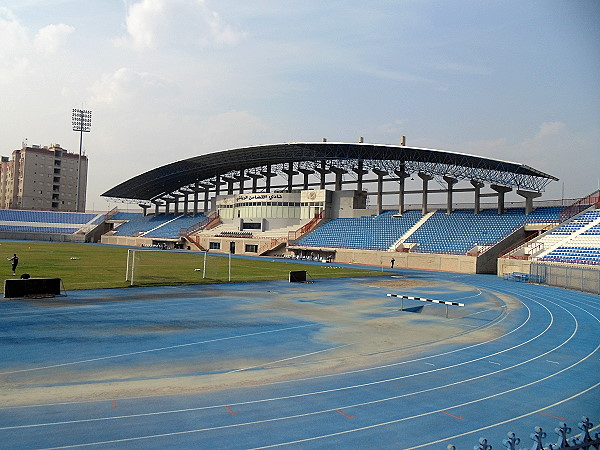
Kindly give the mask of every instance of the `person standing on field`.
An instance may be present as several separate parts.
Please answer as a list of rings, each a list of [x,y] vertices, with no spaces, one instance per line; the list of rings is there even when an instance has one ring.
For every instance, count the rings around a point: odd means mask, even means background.
[[[18,265],[19,259],[17,255],[15,253],[12,258],[7,258],[7,259],[12,262],[12,266],[13,276],[17,275],[16,274],[16,269]]]

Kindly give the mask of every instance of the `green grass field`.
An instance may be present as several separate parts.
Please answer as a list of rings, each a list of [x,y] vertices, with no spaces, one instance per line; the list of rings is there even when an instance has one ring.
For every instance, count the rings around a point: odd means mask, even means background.
[[[131,285],[130,281],[126,281],[127,248],[84,244],[16,241],[0,241],[0,257],[10,258],[15,252],[19,258],[16,278],[25,272],[34,278],[61,278],[65,289],[70,290],[127,287]],[[163,251],[136,252],[134,279],[134,286],[220,283],[229,281],[229,258],[225,255],[208,254],[206,265],[206,276],[203,280],[204,255],[196,253]],[[373,271],[356,268],[338,268],[335,264],[327,265],[306,265],[294,263],[290,260],[265,258],[260,260],[232,257],[231,262],[231,282],[240,282],[287,279],[291,270],[306,270],[310,278],[324,278],[381,275],[381,271]],[[13,278],[10,261],[5,261],[4,266],[0,266],[0,273],[3,279]]]

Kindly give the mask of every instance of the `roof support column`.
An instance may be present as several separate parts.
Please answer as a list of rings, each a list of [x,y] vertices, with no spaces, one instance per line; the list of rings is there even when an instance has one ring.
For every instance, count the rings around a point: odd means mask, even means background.
[[[404,170],[404,165],[402,165],[400,170],[394,170],[394,172],[399,178],[399,195],[398,214],[401,215],[405,212],[405,182],[406,178],[410,177],[410,174]]]
[[[368,172],[369,171],[364,169],[364,163],[363,159],[358,161],[358,166],[352,169],[357,175],[357,185],[356,189],[360,192],[364,191],[363,190],[363,175],[367,174]]]
[[[265,192],[269,193],[271,190],[271,178],[277,175],[276,174],[272,172],[272,166],[270,163],[266,165],[266,171],[261,171],[261,174],[265,176],[266,177],[265,184]]]
[[[517,190],[517,194],[525,198],[525,212],[527,216],[533,212],[533,199],[536,198],[540,197],[542,194],[538,192],[533,191],[529,191]]]
[[[301,168],[299,168],[299,173],[300,171],[303,175],[303,190],[308,190],[309,188],[309,175],[315,173],[315,171],[311,169]]]
[[[236,178],[239,184],[239,188],[238,192],[239,194],[243,194],[244,193],[244,189],[245,181],[246,180],[249,178],[245,177],[245,171],[244,169],[240,169],[239,175]]]
[[[320,167],[315,169],[317,171],[316,172],[320,173],[320,189],[325,189],[326,183],[326,174],[331,172],[330,171],[330,170],[326,168],[326,162],[325,160],[321,160],[321,165]]]
[[[348,172],[342,168],[331,166],[330,169],[335,175],[335,191],[342,191],[343,174]]]
[[[158,216],[159,214],[159,204],[161,204],[157,201],[154,202],[155,206],[155,216]]]
[[[220,195],[221,177],[220,173],[215,176],[215,183],[214,181],[215,189],[215,195],[218,196]]]
[[[245,188],[245,181],[251,179],[245,175],[245,170],[241,169],[238,175],[234,177],[239,184],[239,193],[243,195]]]
[[[199,182],[197,179],[194,184],[193,193],[194,193],[193,198],[193,214],[196,215],[198,214],[199,190]]]
[[[433,177],[429,175],[419,171],[418,175],[422,180],[422,213],[423,215],[427,214],[428,210],[428,182],[433,179]]]
[[[165,215],[168,215],[170,211],[170,201],[169,199],[165,199]]]
[[[481,188],[484,187],[484,183],[481,182],[476,180],[471,180],[470,182],[475,189],[474,200],[474,214],[479,214],[481,210]]]
[[[449,215],[452,213],[453,209],[453,188],[454,184],[456,184],[458,180],[455,178],[447,176],[442,177],[447,184],[448,184],[447,195],[447,210],[446,214]]]
[[[208,210],[209,212],[209,198],[210,186],[206,185],[204,185],[204,212],[205,214]]]
[[[505,193],[512,191],[512,188],[504,186],[496,185],[493,184],[489,187],[498,193],[498,214],[504,214],[505,210],[504,200],[505,198]]]
[[[147,216],[147,211],[150,207],[150,205],[141,203],[139,205],[143,210],[143,215],[144,217]]]
[[[247,174],[252,180],[252,186],[251,191],[252,193],[256,193],[257,191],[258,181],[261,177],[262,179],[262,175],[253,173],[249,173]]]
[[[189,194],[194,192],[194,191],[186,189],[180,189],[180,191],[183,195],[184,205],[183,204],[184,208],[183,214],[187,215],[189,211]]]
[[[230,177],[222,177],[222,180],[226,182],[227,184],[227,195],[233,195],[234,187],[233,187],[235,182],[238,181],[234,178]]]
[[[287,166],[288,167],[282,171],[286,174],[287,174],[288,178],[287,192],[292,192],[293,188],[293,176],[299,174],[299,172],[294,170],[293,166],[293,162],[288,162]]]
[[[377,213],[381,215],[383,205],[382,204],[383,182],[383,177],[388,174],[388,173],[389,172],[375,168],[371,170],[377,175]]]

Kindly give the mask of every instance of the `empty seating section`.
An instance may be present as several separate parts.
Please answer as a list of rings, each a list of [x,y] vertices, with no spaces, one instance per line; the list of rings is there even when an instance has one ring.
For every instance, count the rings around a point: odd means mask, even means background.
[[[321,226],[299,241],[298,245],[318,247],[357,248],[379,250],[387,249],[391,246],[422,217],[420,211],[407,211],[400,217],[392,217],[398,212],[397,211],[386,211],[377,216],[369,216],[357,218],[342,218],[334,219]]]
[[[474,214],[474,210],[455,210],[448,216],[445,210],[439,210],[433,215],[407,239],[407,242],[419,244],[413,251],[435,253],[465,253],[477,246],[492,246],[522,226],[527,223],[549,223],[558,221],[559,207],[544,207],[537,209],[527,216],[522,208],[508,209],[504,214],[500,214],[495,210],[483,210],[478,214]]]
[[[599,218],[600,218],[600,210],[592,210],[584,213],[570,221],[567,222],[554,229],[550,234],[555,235],[568,235],[572,234],[585,227]]]
[[[539,259],[543,261],[547,261],[580,263],[600,264],[600,246],[594,247],[587,247],[565,246],[553,250],[545,256]]]
[[[162,226],[144,234],[145,237],[179,238],[181,229],[190,227],[195,224],[204,220],[205,216],[201,213],[196,215],[180,215],[176,216],[170,215],[170,221],[168,221]]]
[[[473,210],[456,210],[448,216],[443,209],[436,212],[406,239],[407,243],[419,244],[412,251],[438,253],[466,253],[476,245],[489,245],[497,242],[526,223],[551,223],[557,221],[560,207],[546,207],[537,209],[529,215],[525,215],[524,209],[508,209],[505,214],[498,214],[496,210],[485,210],[475,215]],[[398,211],[387,211],[378,216],[334,219],[311,233],[299,241],[298,246],[356,248],[379,250],[387,250],[405,233],[422,218],[421,211],[406,211],[401,217],[391,217]]]
[[[600,210],[591,210],[585,212],[574,219],[561,225],[546,235],[539,239],[549,251],[541,256],[538,260],[571,263],[600,264]]]
[[[142,235],[148,237],[178,238],[180,230],[193,225],[205,219],[204,214],[190,215],[159,214],[158,216],[150,215],[145,216],[139,213],[118,212],[110,219],[114,221],[125,221],[115,228],[115,234],[126,236]]]
[[[101,222],[104,216],[100,214],[92,213],[79,213],[48,211],[6,210],[0,210],[0,231],[19,232],[36,232],[66,234],[71,234],[76,232],[86,225],[95,225]]]

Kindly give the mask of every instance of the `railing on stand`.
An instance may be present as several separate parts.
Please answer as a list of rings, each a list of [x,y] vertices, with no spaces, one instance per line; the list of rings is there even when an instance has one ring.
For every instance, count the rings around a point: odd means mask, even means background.
[[[325,211],[323,210],[317,214],[306,224],[299,229],[295,231],[290,231],[288,234],[288,243],[295,241],[299,239],[304,235],[308,233],[314,229],[319,223],[323,219]]]
[[[220,217],[216,211],[210,213],[205,219],[191,226],[186,228],[182,228],[179,232],[180,236],[187,236],[202,229],[209,229],[215,226],[214,222],[220,220]]]
[[[219,212],[214,211],[209,214],[205,219],[201,221],[196,224],[186,228],[182,228],[179,234],[188,241],[192,243],[198,248],[202,251],[207,251],[200,243],[200,239],[198,235],[194,236],[192,234],[203,229],[207,230],[216,226],[222,222],[218,213]]]
[[[569,206],[562,209],[559,213],[559,219],[561,223],[567,220],[594,205],[596,208],[600,208],[600,189],[578,200]]]

